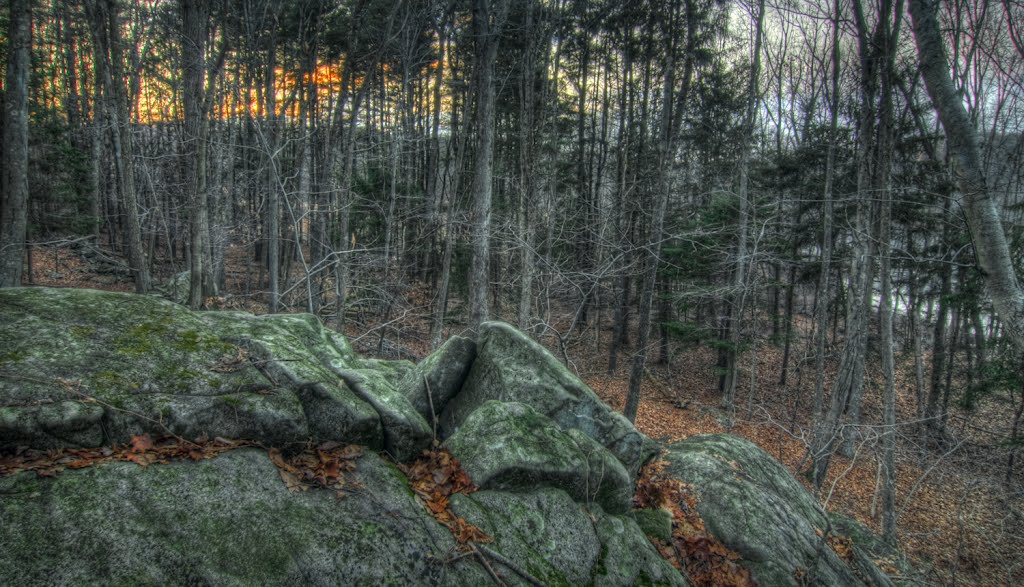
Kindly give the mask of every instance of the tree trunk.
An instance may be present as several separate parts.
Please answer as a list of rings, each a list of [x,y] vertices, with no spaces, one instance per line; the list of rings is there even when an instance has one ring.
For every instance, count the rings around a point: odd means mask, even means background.
[[[835,155],[838,138],[838,117],[840,106],[839,83],[841,66],[839,36],[840,8],[840,0],[835,0],[832,18],[832,46],[830,118],[830,127],[826,158],[826,172],[823,194],[821,251],[814,321],[815,321],[815,382],[812,417],[815,423],[819,422],[823,416],[824,404],[824,387],[827,333],[829,322],[829,307],[832,243],[833,190],[835,175]]]
[[[464,117],[460,127],[460,110],[456,105],[452,110],[452,127],[456,133],[449,143],[449,155],[454,141],[454,157],[447,157],[442,178],[442,205],[447,197],[447,208],[445,212],[444,248],[439,283],[433,304],[430,334],[432,349],[436,349],[441,343],[449,293],[452,261],[456,239],[454,218],[456,197],[460,189],[463,163],[468,139],[469,123],[468,116]]]
[[[748,229],[750,209],[749,175],[751,154],[757,115],[756,107],[759,101],[759,83],[765,4],[765,0],[760,0],[756,17],[755,36],[752,58],[752,65],[748,82],[746,112],[744,122],[743,146],[740,154],[738,196],[739,217],[737,229],[738,237],[730,303],[733,307],[729,315],[734,317],[729,324],[729,344],[727,348],[726,367],[726,378],[723,388],[722,407],[730,411],[734,407],[735,395],[739,377],[739,364],[738,357],[742,336],[740,324],[743,316],[746,294],[746,277]]]
[[[30,62],[31,44],[31,9],[29,0],[9,0],[9,34],[7,50],[8,55],[5,85],[3,99],[3,130],[1,159],[4,163],[0,172],[0,287],[17,287],[21,285],[27,226],[28,186],[28,89],[31,66]]]
[[[942,263],[941,268],[941,283],[938,304],[938,308],[933,333],[932,358],[932,368],[928,396],[924,411],[926,422],[925,430],[927,435],[924,441],[934,440],[938,441],[942,436],[942,426],[941,403],[943,376],[950,346],[947,340],[946,332],[949,320],[949,301],[952,291],[952,269],[950,263]],[[943,242],[948,242],[949,236],[949,224],[945,223],[943,231]],[[947,197],[943,209],[943,216],[949,216],[950,203]]]
[[[471,217],[472,245],[469,290],[470,327],[475,329],[489,317],[488,297],[490,276],[490,232],[495,126],[495,66],[499,36],[503,27],[508,8],[507,0],[475,0],[473,12],[474,29],[477,35],[476,91],[476,130],[478,138],[475,154],[472,194],[473,198]]]
[[[788,282],[786,289],[785,304],[785,323],[783,355],[779,383],[780,386],[786,386],[788,377],[793,338],[792,332],[793,328],[793,314],[794,306],[796,273],[797,269],[795,264],[792,264],[789,269]],[[799,364],[797,368],[799,375]],[[779,291],[778,286],[775,291]],[[796,258],[795,254],[792,258]]]
[[[519,82],[520,113],[519,150],[518,232],[520,241],[518,245],[519,267],[519,295],[517,314],[517,324],[521,330],[528,330],[531,319],[534,261],[534,231],[530,220],[535,217],[533,208],[535,204],[537,180],[535,176],[538,160],[539,126],[536,121],[541,117],[535,107],[535,96],[534,85],[537,78],[537,59],[539,51],[547,52],[547,48],[538,38],[547,40],[546,35],[541,36],[541,32],[534,18],[540,5],[531,0],[526,10],[525,32],[529,41],[525,50],[525,60]]]
[[[281,178],[278,167],[278,140],[279,130],[276,100],[277,93],[275,47],[277,41],[271,41],[271,48],[268,52],[268,62],[265,69],[264,92],[264,137],[263,146],[267,161],[267,225],[266,229],[268,286],[269,290],[268,311],[273,314],[280,310],[281,247],[281,231],[280,227],[281,209]]]
[[[874,44],[877,48],[877,65],[879,84],[878,119],[873,157],[875,162],[871,176],[872,193],[881,195],[882,201],[876,205],[880,213],[876,230],[879,234],[876,247],[890,246],[891,229],[889,225],[891,214],[883,208],[891,205],[891,178],[892,156],[894,148],[893,93],[896,45],[904,10],[903,0],[897,0],[894,8],[887,1],[883,3],[879,16],[880,21],[876,29]],[[851,392],[844,437],[843,454],[849,458],[854,455],[857,432],[861,422],[861,411],[865,385],[860,385]],[[872,303],[874,278],[868,280],[868,297],[865,301],[865,315]],[[891,325],[892,302],[890,298],[888,311],[890,323],[888,337],[892,338]],[[891,276],[883,274],[882,279],[891,281]]]
[[[131,131],[131,106],[128,84],[129,73],[125,71],[123,47],[121,35],[122,27],[118,13],[118,4],[112,0],[93,0],[84,4],[89,18],[93,40],[97,83],[102,89],[102,98],[97,107],[104,111],[104,119],[110,123],[110,142],[113,152],[114,183],[124,212],[123,221],[125,232],[123,236],[137,293],[147,293],[150,288],[150,277],[143,247],[135,178],[133,141]]]
[[[665,58],[662,103],[662,115],[659,127],[658,158],[658,169],[655,187],[655,205],[646,250],[638,318],[637,344],[631,367],[628,391],[623,413],[630,422],[634,422],[639,408],[642,381],[646,365],[652,308],[665,217],[672,186],[672,162],[675,154],[676,132],[674,121],[673,108],[676,104],[675,85],[675,76],[677,47],[674,36],[670,36]],[[692,9],[692,2],[686,1],[687,30],[686,34],[687,48],[680,91],[679,102],[685,108],[693,70],[693,58],[695,39],[696,17]],[[679,2],[673,2],[667,21],[668,30],[674,30],[679,16]]]
[[[970,230],[978,263],[992,301],[1019,353],[1024,352],[1024,294],[1015,272],[1007,240],[1002,225],[995,196],[988,190],[976,132],[970,121],[960,96],[953,85],[937,21],[937,0],[910,0],[910,10],[923,79],[945,132],[953,159],[955,176],[964,200],[964,210]]]
[[[893,84],[895,52],[903,11],[903,0],[897,0],[895,11],[895,22],[890,33],[887,14],[882,29],[883,46],[880,51],[884,61],[881,77],[881,103],[878,158],[877,183],[882,199],[879,223],[880,298],[879,311],[879,324],[884,384],[882,397],[883,413],[882,446],[882,490],[881,494],[883,538],[891,545],[896,545],[896,473],[895,459],[896,443],[896,403],[893,328],[893,296],[891,278],[891,240],[892,196],[890,167],[893,148],[892,116],[893,104]],[[859,421],[859,402],[855,407],[858,411],[856,416]]]
[[[206,228],[208,221],[208,202],[206,169],[207,161],[207,152],[205,136],[204,80],[206,73],[205,52],[209,14],[208,4],[199,0],[179,0],[182,21],[181,38],[183,85],[184,128],[183,161],[185,184],[188,191],[190,284],[188,306],[194,310],[205,305],[203,281],[208,270],[205,266]]]
[[[872,296],[876,266],[877,206],[867,195],[879,186],[875,160],[879,143],[875,130],[877,106],[879,47],[869,39],[889,35],[888,24],[893,9],[888,0],[884,0],[878,12],[878,21],[873,32],[868,29],[861,2],[857,0],[853,4],[853,13],[857,28],[860,65],[861,102],[858,125],[858,154],[857,186],[860,197],[857,214],[857,241],[850,282],[848,325],[837,377],[833,385],[828,411],[823,419],[815,422],[815,430],[810,451],[813,462],[812,479],[816,489],[820,489],[828,469],[832,453],[841,437],[844,450],[852,446],[852,437],[842,422],[851,405],[859,406],[863,391],[869,320],[873,305]]]

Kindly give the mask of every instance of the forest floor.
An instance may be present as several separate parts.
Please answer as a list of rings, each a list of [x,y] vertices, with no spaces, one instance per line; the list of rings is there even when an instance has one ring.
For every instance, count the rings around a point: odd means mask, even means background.
[[[898,534],[903,549],[931,585],[1007,586],[1024,584],[1024,493],[1019,473],[1009,489],[1005,481],[1008,450],[1003,443],[1008,406],[990,400],[969,413],[954,407],[949,420],[954,442],[943,449],[922,450],[916,425],[902,425],[898,435]],[[799,372],[805,342],[797,340],[788,385],[779,385],[782,348],[765,340],[744,358],[746,376],[737,393],[738,404],[731,420],[719,407],[714,351],[702,346],[672,348],[668,364],[652,364],[648,370],[636,424],[641,431],[660,441],[677,441],[695,434],[728,432],[749,438],[782,462],[807,484],[797,470],[805,456],[809,437],[810,399],[814,383],[813,361],[803,361],[802,376]],[[820,496],[829,511],[846,514],[879,532],[878,499],[879,472],[877,428],[870,425],[881,421],[879,367],[870,365],[862,431],[853,458],[834,457]],[[428,333],[429,301],[422,289],[411,287],[388,321],[365,313],[347,322],[346,332],[359,352],[370,356],[385,348],[385,358],[394,358],[396,348],[405,355],[421,358],[429,352]],[[628,384],[629,352],[621,353],[617,374],[607,375],[609,325],[598,318],[599,327],[578,330],[564,349],[556,347],[556,337],[542,335],[538,338],[559,356],[614,409],[622,409]],[[80,287],[129,292],[135,290],[128,275],[103,273],[71,247],[36,248],[29,283],[57,287]],[[913,368],[910,356],[898,356],[898,422],[913,422],[916,417]],[[265,303],[261,297],[240,295],[243,283],[229,278],[227,299],[217,300],[217,306],[265,313]],[[244,273],[243,261],[229,252],[229,276]],[[826,377],[826,389],[836,368],[834,355]],[[449,305],[449,315],[459,315],[458,301]],[[749,366],[756,356],[756,377],[751,380]],[[445,336],[461,333],[457,324],[452,324]],[[567,331],[567,324],[552,324],[561,332]]]

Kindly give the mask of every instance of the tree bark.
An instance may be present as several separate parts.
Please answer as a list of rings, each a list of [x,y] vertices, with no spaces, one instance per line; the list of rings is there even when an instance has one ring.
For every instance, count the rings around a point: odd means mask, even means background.
[[[477,35],[477,70],[476,74],[477,100],[475,120],[478,138],[475,154],[473,185],[472,189],[473,199],[471,214],[472,247],[469,286],[470,327],[475,329],[489,317],[488,297],[490,276],[490,233],[495,127],[495,66],[499,36],[503,27],[508,7],[507,0],[475,0],[473,12],[474,29]]]
[[[839,88],[840,71],[841,67],[839,38],[840,4],[839,0],[835,0],[832,21],[833,32],[830,114],[830,127],[826,158],[826,171],[823,198],[822,221],[822,244],[815,314],[815,384],[813,400],[813,419],[816,423],[822,418],[824,407],[824,393],[826,342],[829,320],[829,304],[833,231],[832,223],[833,207],[833,190],[835,175],[835,155],[838,138]]]
[[[29,0],[9,0],[9,22],[8,55],[3,106],[2,171],[0,175],[0,287],[17,287],[21,285],[27,228],[28,186],[28,90],[30,78],[31,28],[31,9]]]
[[[147,293],[151,287],[148,267],[143,245],[135,177],[134,156],[134,147],[131,129],[132,98],[128,86],[130,74],[125,71],[121,24],[118,12],[118,4],[112,0],[93,0],[85,5],[89,18],[94,46],[95,65],[98,85],[102,86],[102,98],[98,108],[104,110],[105,118],[110,124],[110,142],[113,149],[113,167],[115,174],[115,185],[123,210],[124,240],[137,293]]]
[[[896,521],[895,498],[896,480],[895,457],[896,412],[895,375],[893,341],[893,307],[890,263],[891,251],[891,232],[890,228],[892,201],[891,189],[886,188],[881,191],[883,199],[879,235],[880,282],[881,294],[879,309],[879,324],[884,382],[882,401],[883,407],[882,451],[882,500],[883,534],[885,540],[891,544],[896,544]]]
[[[877,50],[874,58],[879,82],[878,117],[872,156],[874,163],[871,170],[872,193],[881,195],[881,201],[872,206],[880,212],[875,230],[880,234],[891,234],[891,228],[888,224],[890,216],[881,209],[891,205],[891,190],[892,160],[894,148],[893,92],[895,71],[895,52],[904,10],[903,0],[896,0],[895,7],[887,0],[882,3],[873,43]],[[852,458],[861,422],[861,411],[865,388],[863,384],[853,389],[850,395],[842,448],[843,455]],[[874,281],[873,274],[869,273],[865,303],[865,315],[869,314],[873,299]],[[891,246],[888,235],[883,239],[880,235],[874,248],[879,249],[884,246]],[[870,260],[873,268],[880,253],[876,250],[875,257]],[[891,280],[892,276],[882,276]]]
[[[949,320],[949,301],[952,291],[952,268],[950,263],[942,263],[941,268],[940,285],[937,314],[933,331],[932,356],[932,368],[930,376],[927,401],[924,411],[926,422],[925,430],[926,434],[925,443],[930,439],[942,439],[942,425],[941,404],[943,376],[950,346],[946,333]],[[943,227],[942,242],[949,243],[950,226],[947,222]],[[949,216],[950,202],[948,198],[944,201],[943,216]]]
[[[636,350],[632,362],[626,401],[623,412],[629,422],[634,422],[638,411],[641,393],[641,385],[646,365],[651,322],[651,315],[665,217],[672,185],[672,161],[675,153],[676,137],[673,108],[679,103],[684,106],[688,96],[693,67],[696,20],[691,1],[686,0],[687,31],[686,36],[687,48],[680,91],[681,96],[676,96],[675,88],[677,47],[674,36],[670,36],[665,56],[661,119],[658,132],[658,171],[655,187],[655,205],[647,245],[644,254],[645,260],[640,299]],[[679,2],[673,2],[667,26],[672,30],[679,15]]]
[[[204,277],[208,271],[205,266],[206,228],[208,223],[207,164],[207,152],[205,136],[204,80],[206,72],[205,53],[209,8],[207,3],[199,0],[180,0],[179,6],[182,20],[181,39],[183,82],[184,136],[184,176],[188,192],[190,243],[189,255],[190,265],[190,285],[188,302],[189,308],[198,309],[204,305]]]

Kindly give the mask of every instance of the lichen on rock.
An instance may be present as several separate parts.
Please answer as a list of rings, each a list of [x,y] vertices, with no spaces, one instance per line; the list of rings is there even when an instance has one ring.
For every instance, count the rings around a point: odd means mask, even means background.
[[[750,441],[726,434],[694,436],[669,446],[666,457],[669,464],[666,471],[677,479],[685,480],[698,494],[698,510],[709,531],[727,547],[741,555],[743,565],[760,585],[796,586],[803,585],[864,585],[863,581],[832,550],[819,532],[828,528],[828,520],[814,499],[796,480],[784,466]]]
[[[630,478],[622,464],[608,451],[589,437],[573,429],[564,431],[553,421],[524,403],[492,401],[484,404],[470,415],[459,430],[445,442],[445,446],[458,458],[474,483],[485,489],[533,490],[537,487],[553,487],[561,489],[581,503],[599,503],[605,510],[624,514],[629,509],[633,492]]]
[[[613,453],[634,479],[641,466],[657,452],[655,443],[639,432],[620,414],[615,412],[602,402],[592,390],[539,344],[506,323],[488,322],[482,325],[477,343],[476,358],[460,393],[446,406],[441,418],[441,425],[446,434],[454,433],[476,409],[489,400],[524,403],[553,420],[561,427],[577,429],[593,439]]]

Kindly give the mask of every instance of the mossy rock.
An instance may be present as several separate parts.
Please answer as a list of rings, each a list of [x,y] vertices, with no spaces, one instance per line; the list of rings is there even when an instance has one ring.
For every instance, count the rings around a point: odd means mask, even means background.
[[[350,483],[370,488],[339,499],[333,491],[315,489],[300,493],[288,492],[263,450],[243,449],[206,461],[173,463],[142,468],[130,463],[116,463],[63,473],[53,479],[40,479],[29,473],[0,479],[0,545],[0,575],[10,585],[309,585],[485,585],[488,576],[478,563],[469,559],[443,563],[456,546],[449,532],[433,520],[409,492],[404,476],[372,452],[360,458]]]
[[[511,326],[500,322],[485,322],[480,328],[476,350],[476,358],[460,393],[449,402],[442,413],[441,424],[445,434],[454,434],[474,411],[489,400],[524,403],[553,420],[564,429],[577,429],[593,439],[614,454],[634,479],[640,467],[657,452],[655,443],[640,433],[621,415],[602,402],[593,391],[539,344]]]
[[[601,556],[594,577],[593,584],[598,587],[609,587],[623,585],[663,585],[686,586],[688,582],[682,575],[661,557],[634,519],[629,516],[597,515],[595,522],[595,530],[601,542]]]
[[[476,357],[476,344],[470,339],[458,336],[454,336],[423,360],[403,378],[398,387],[427,422],[433,424],[435,419],[440,417],[450,401],[460,392]]]
[[[279,446],[316,440],[336,440],[382,447],[383,437],[378,413],[346,387],[331,370],[330,364],[355,361],[353,354],[310,315],[259,317],[237,312],[196,312],[157,297],[79,289],[13,288],[0,290],[0,348],[5,349],[0,365],[0,448],[18,446],[49,448],[124,443],[136,434],[245,438]]]
[[[661,508],[648,508],[634,511],[633,514],[638,526],[647,536],[665,543],[669,543],[672,539],[672,525],[673,519],[671,513]]]
[[[698,495],[698,509],[709,531],[724,544],[741,556],[740,564],[748,569],[759,584],[777,586],[830,585],[865,585],[863,581],[818,535],[827,528],[828,520],[813,498],[793,477],[785,467],[752,442],[730,435],[716,434],[695,436],[669,446],[666,457],[668,474],[692,486]]]
[[[592,439],[576,430],[564,431],[551,420],[525,404],[510,402],[488,401],[471,415],[456,434],[450,437],[444,444],[461,462],[463,468],[478,487],[490,489],[529,489],[535,487],[553,487],[565,490],[575,499],[584,503],[599,503],[607,510],[622,514],[629,509],[632,493],[632,484],[622,464]]]
[[[396,373],[372,368],[348,369],[331,369],[358,397],[372,406],[380,416],[383,433],[383,447],[392,457],[401,462],[408,461],[430,446],[433,436],[432,428],[413,406],[407,397],[394,386]]]
[[[686,586],[687,582],[678,572],[662,559],[629,516],[616,516],[605,513],[600,507],[587,507],[576,502],[563,490],[539,486],[531,491],[519,492],[484,490],[468,495],[454,495],[451,502],[453,512],[478,527],[495,540],[489,546],[546,585],[559,586],[596,585],[600,586],[653,585]],[[509,572],[506,578],[514,580],[519,577]]]

